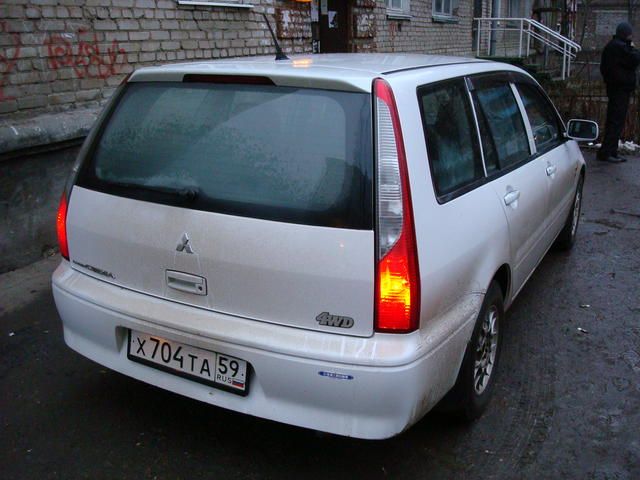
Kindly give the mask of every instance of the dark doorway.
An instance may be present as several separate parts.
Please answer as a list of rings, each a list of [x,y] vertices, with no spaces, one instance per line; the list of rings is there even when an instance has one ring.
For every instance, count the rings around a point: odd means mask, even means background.
[[[483,7],[483,0],[474,0],[473,17],[476,18],[482,18],[483,16],[482,5]],[[472,47],[475,52],[477,48],[478,36],[479,35],[477,22],[473,21],[472,30]]]
[[[319,31],[319,36],[320,44],[319,49],[320,53],[340,53],[348,51],[348,29],[349,15],[348,0],[320,0]]]

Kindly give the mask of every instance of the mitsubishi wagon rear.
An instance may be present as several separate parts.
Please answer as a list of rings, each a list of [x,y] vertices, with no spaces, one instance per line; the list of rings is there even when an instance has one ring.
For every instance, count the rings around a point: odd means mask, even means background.
[[[53,276],[53,290],[67,345],[84,356],[125,375],[213,405],[285,423],[361,438],[384,439],[407,429],[441,400],[468,419],[479,417],[490,399],[499,359],[504,313],[552,244],[569,247],[575,242],[585,164],[574,137],[592,138],[594,126],[584,121],[569,122],[570,135],[548,98],[533,79],[515,67],[460,58],[373,54],[369,55],[317,55],[280,61],[264,58],[171,65],[139,69],[120,86],[84,144],[59,206],[57,225],[62,261]]]

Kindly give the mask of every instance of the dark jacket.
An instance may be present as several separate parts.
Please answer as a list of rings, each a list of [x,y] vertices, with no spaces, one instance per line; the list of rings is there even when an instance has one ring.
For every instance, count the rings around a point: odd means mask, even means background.
[[[602,54],[600,70],[605,82],[609,88],[613,87],[628,91],[633,91],[636,86],[636,69],[640,64],[640,51],[631,46],[631,42],[615,36],[605,47]]]

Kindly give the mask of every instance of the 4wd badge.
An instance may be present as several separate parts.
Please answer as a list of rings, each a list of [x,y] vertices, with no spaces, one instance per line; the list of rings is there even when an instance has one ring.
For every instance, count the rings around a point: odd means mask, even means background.
[[[316,317],[316,321],[321,325],[333,327],[347,328],[351,328],[354,324],[353,318],[344,316],[332,315],[328,312],[323,312]]]

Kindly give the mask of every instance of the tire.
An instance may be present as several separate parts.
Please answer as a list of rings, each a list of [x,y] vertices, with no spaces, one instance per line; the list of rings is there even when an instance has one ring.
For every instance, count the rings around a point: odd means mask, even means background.
[[[494,381],[499,363],[502,341],[502,321],[504,317],[503,295],[497,283],[493,281],[490,285],[485,297],[470,340],[467,346],[462,364],[455,384],[453,388],[444,399],[445,409],[466,421],[472,421],[480,417],[487,407],[494,389]]]
[[[581,175],[575,192],[573,206],[567,218],[564,226],[557,238],[555,242],[554,247],[559,250],[563,250],[567,251],[571,249],[575,243],[580,216],[582,201],[582,192],[584,181],[584,176]]]

